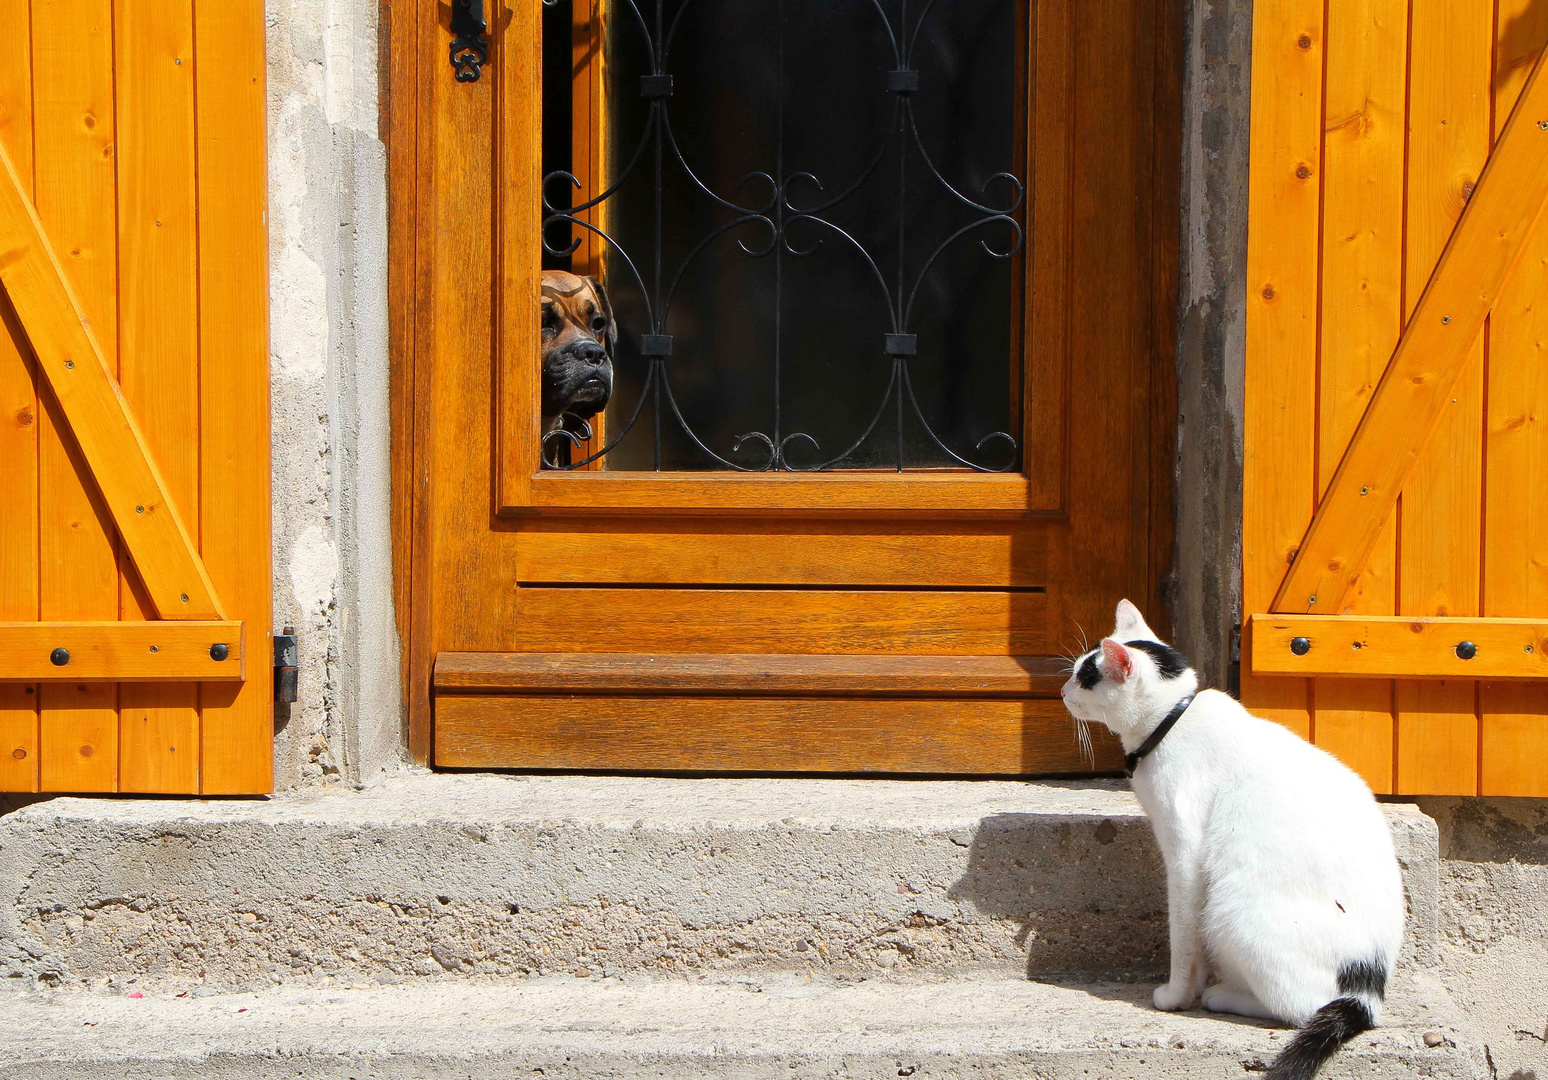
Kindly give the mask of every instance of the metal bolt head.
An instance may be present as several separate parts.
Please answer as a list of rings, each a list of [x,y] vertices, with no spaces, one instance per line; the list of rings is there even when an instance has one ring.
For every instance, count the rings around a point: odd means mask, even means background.
[[[209,654],[212,660],[219,661],[223,661],[229,657],[229,650],[227,645],[223,643],[217,643],[210,647]]]
[[[50,655],[50,660],[53,665],[61,667],[69,664],[70,656],[67,650],[63,648],[55,648]]]
[[[1462,641],[1455,646],[1455,654],[1459,659],[1466,660],[1472,660],[1476,655],[1477,649],[1475,644],[1470,641]]]
[[[1299,656],[1303,656],[1308,653],[1311,645],[1309,639],[1303,636],[1293,637],[1290,643],[1290,648],[1293,654]]]

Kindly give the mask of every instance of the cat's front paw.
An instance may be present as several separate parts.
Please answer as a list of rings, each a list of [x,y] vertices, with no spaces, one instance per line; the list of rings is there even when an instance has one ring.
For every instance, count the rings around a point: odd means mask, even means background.
[[[1153,1004],[1160,1011],[1178,1011],[1189,1008],[1197,998],[1198,992],[1196,988],[1187,984],[1180,984],[1171,981],[1156,987],[1153,993]]]

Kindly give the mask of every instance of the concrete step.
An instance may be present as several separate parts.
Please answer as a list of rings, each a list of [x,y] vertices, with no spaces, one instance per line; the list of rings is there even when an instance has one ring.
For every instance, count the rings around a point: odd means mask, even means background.
[[[1054,985],[1015,980],[967,981],[934,985],[836,984],[790,977],[729,983],[551,977],[519,981],[437,983],[319,990],[290,986],[254,993],[186,997],[105,995],[58,991],[0,994],[0,1074],[11,1080],[163,1080],[167,1078],[380,1080],[674,1078],[947,1078],[1239,1078],[1260,1072],[1290,1035],[1263,1024],[1197,1012],[1165,1015],[1149,1007],[1148,988],[1130,984]],[[1331,1062],[1324,1077],[1369,1080],[1481,1077],[1477,1048],[1442,989],[1424,972],[1400,977],[1383,1026],[1352,1041]]]
[[[421,774],[365,791],[222,801],[63,798],[37,803],[0,818],[0,973],[23,985],[256,988],[292,981],[436,977],[794,972],[841,979],[935,980],[965,976],[1155,979],[1167,960],[1163,868],[1145,817],[1125,784],[531,777]],[[1435,823],[1409,806],[1389,806],[1411,896],[1409,959],[1428,964],[1435,950],[1439,863]]]

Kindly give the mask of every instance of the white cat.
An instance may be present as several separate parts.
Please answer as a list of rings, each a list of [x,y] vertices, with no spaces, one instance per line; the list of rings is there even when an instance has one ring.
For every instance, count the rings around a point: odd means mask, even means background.
[[[1165,861],[1170,921],[1170,980],[1153,991],[1154,1006],[1166,1011],[1190,1008],[1201,995],[1204,1008],[1305,1027],[1272,1065],[1265,1080],[1305,1080],[1345,1041],[1376,1025],[1403,934],[1405,900],[1389,827],[1365,782],[1336,759],[1276,724],[1250,715],[1234,698],[1214,690],[1197,691],[1198,678],[1181,655],[1157,638],[1132,602],[1119,602],[1114,633],[1077,661],[1062,693],[1070,713],[1081,723],[1100,721],[1122,740],[1135,793],[1150,819]]]

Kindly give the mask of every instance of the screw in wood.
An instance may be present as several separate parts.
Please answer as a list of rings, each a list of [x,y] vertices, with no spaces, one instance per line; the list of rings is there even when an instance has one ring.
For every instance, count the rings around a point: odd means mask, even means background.
[[[144,505],[136,505],[135,510],[136,514],[144,514]]]
[[[1449,315],[1443,315],[1441,320],[1443,324],[1450,324],[1452,321],[1452,317]]]
[[[74,364],[73,360],[65,360],[65,366],[67,370],[73,370]]]
[[[1316,594],[1311,594],[1308,599],[1308,606],[1313,606],[1317,603],[1318,598]]]
[[[1368,495],[1370,490],[1368,486],[1362,486],[1359,493],[1363,496]]]
[[[149,647],[149,652],[154,653],[159,652],[159,646],[154,644]]]
[[[188,594],[184,593],[180,595],[180,601],[184,603],[188,603],[189,599]]]

